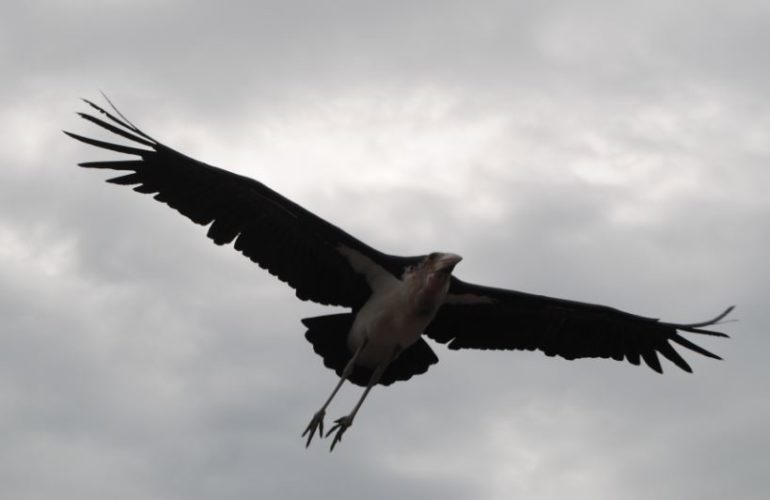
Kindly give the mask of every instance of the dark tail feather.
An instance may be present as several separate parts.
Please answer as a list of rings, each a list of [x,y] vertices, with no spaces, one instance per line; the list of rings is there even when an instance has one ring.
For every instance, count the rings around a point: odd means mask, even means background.
[[[347,345],[347,337],[355,317],[353,313],[345,313],[302,319],[303,323],[308,329],[305,335],[306,339],[313,345],[314,351],[323,358],[325,366],[335,371],[339,377],[352,356]],[[426,372],[430,365],[437,363],[438,359],[429,346],[422,338],[402,352],[398,358],[391,363],[383,374],[379,383],[383,385],[389,385],[396,381],[407,380],[413,376]],[[368,384],[373,371],[365,367],[356,366],[348,380],[355,384],[364,387]]]
[[[303,323],[308,329],[304,336],[313,346],[314,351],[323,358],[326,367],[334,370],[340,376],[351,356],[347,344],[347,335],[353,323],[354,315],[349,313],[303,318]]]

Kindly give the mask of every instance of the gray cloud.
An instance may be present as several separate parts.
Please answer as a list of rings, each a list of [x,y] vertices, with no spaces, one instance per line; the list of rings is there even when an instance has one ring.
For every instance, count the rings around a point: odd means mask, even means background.
[[[767,346],[769,210],[766,197],[770,112],[767,105],[767,10],[758,2],[651,2],[634,7],[606,1],[577,6],[567,2],[233,2],[223,3],[57,1],[8,4],[0,21],[0,52],[6,77],[0,81],[0,318],[0,429],[5,439],[0,454],[0,485],[8,498],[341,498],[725,498],[761,498],[768,454]],[[230,249],[211,246],[202,230],[146,197],[101,182],[99,174],[74,168],[81,161],[104,157],[63,137],[59,129],[90,130],[74,116],[78,96],[97,98],[97,89],[107,90],[126,114],[153,135],[199,158],[257,177],[370,243],[394,254],[453,249],[466,257],[457,271],[462,279],[617,306],[637,313],[685,321],[702,319],[735,302],[739,322],[724,325],[733,339],[704,341],[724,362],[690,356],[695,375],[680,374],[667,365],[665,376],[608,361],[567,362],[533,353],[454,352],[434,346],[442,362],[408,383],[375,389],[341,447],[329,454],[323,441],[305,450],[298,434],[336,381],[304,339],[300,318],[324,313],[324,308],[295,300],[293,292]],[[348,411],[360,389],[346,386],[329,417]]]

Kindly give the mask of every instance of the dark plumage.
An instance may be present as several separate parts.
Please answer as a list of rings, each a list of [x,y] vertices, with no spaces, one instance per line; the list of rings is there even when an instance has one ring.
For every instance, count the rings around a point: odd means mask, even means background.
[[[345,379],[367,388],[351,414],[338,420],[332,448],[340,440],[373,384],[389,384],[424,372],[439,359],[419,335],[423,334],[451,348],[541,350],[547,355],[573,359],[594,357],[626,360],[637,366],[642,361],[656,372],[662,372],[658,353],[685,371],[693,371],[671,343],[711,358],[721,359],[682,336],[680,332],[725,337],[727,335],[707,329],[728,315],[732,306],[712,320],[690,324],[670,323],[626,313],[613,308],[464,283],[450,274],[461,257],[437,252],[421,256],[403,257],[380,252],[272,190],[260,182],[192,159],[166,146],[141,131],[113,107],[113,114],[86,100],[102,117],[81,113],[82,118],[130,142],[130,146],[97,140],[67,132],[70,137],[92,146],[135,157],[131,159],[80,163],[82,167],[123,171],[109,183],[132,186],[136,192],[150,194],[198,224],[209,226],[207,236],[219,245],[234,243],[234,248],[296,290],[299,299],[349,308],[351,312],[305,319],[306,337],[326,364],[341,376],[340,383],[305,431],[309,443],[317,429],[322,432],[325,409]]]

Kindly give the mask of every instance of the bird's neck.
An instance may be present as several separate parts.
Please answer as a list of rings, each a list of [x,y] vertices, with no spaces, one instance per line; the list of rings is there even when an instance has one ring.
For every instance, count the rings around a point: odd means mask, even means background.
[[[449,288],[449,275],[442,275],[433,273],[420,280],[416,280],[415,286],[411,291],[410,301],[413,305],[416,313],[421,316],[428,316],[433,317],[441,304],[443,303]]]

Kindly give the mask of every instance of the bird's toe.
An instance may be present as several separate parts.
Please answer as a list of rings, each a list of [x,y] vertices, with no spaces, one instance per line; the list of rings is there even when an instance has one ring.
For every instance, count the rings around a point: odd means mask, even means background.
[[[330,429],[326,435],[327,437],[336,431],[336,433],[331,444],[330,450],[331,452],[335,448],[336,444],[340,442],[345,431],[351,426],[353,422],[353,418],[349,415],[348,415],[335,420],[335,425]]]
[[[325,411],[326,410],[322,409],[315,413],[310,422],[303,433],[302,432],[302,437],[308,436],[306,444],[306,448],[308,447],[317,430],[319,431],[319,437],[324,437],[323,424],[323,420],[325,416]]]

